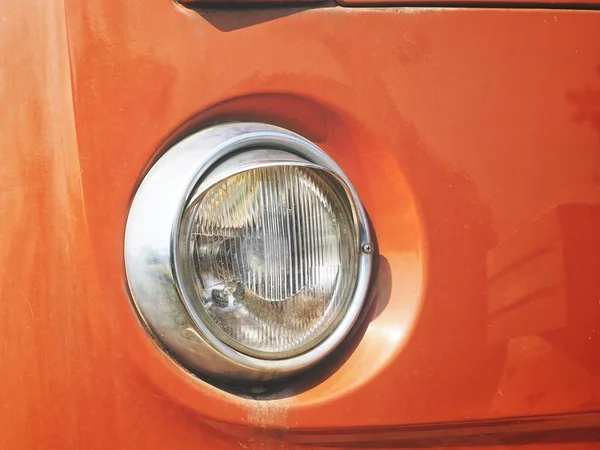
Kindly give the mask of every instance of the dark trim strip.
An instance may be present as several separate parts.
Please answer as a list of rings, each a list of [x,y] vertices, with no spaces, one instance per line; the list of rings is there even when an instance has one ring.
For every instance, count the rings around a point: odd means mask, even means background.
[[[573,2],[566,0],[562,2],[554,2],[508,1],[473,1],[467,0],[445,1],[409,1],[405,2],[397,0],[382,1],[374,0],[373,2],[361,0],[352,0],[339,3],[344,7],[373,8],[401,8],[405,7],[422,8],[435,8],[488,9],[515,9],[560,10],[586,10],[593,11],[600,10],[600,2],[595,3]]]
[[[394,447],[399,448],[462,446],[483,446],[551,443],[600,442],[600,412],[591,412],[549,416],[526,417],[430,424],[331,430],[309,430],[287,431],[286,440],[297,444],[311,446],[366,448]]]

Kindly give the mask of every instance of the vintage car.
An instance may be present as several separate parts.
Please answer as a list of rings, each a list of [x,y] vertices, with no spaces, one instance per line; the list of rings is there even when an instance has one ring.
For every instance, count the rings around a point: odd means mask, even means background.
[[[600,1],[505,2],[369,0],[317,1],[28,0],[1,0],[0,5],[0,449],[204,449],[430,448],[507,449],[600,449],[600,10]]]

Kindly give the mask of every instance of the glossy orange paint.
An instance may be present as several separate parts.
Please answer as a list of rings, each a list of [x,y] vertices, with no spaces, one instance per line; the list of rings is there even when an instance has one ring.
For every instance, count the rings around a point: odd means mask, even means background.
[[[110,0],[51,2],[0,2],[0,91],[2,98],[0,189],[0,368],[0,447],[13,449],[116,448],[287,448],[326,445],[400,446],[474,446],[563,443],[563,448],[598,448],[600,417],[600,67],[600,13],[592,11],[466,9],[365,9],[336,7],[192,11],[165,0],[130,2]],[[130,200],[149,165],[169,145],[197,128],[227,120],[258,120],[285,126],[315,141],[338,161],[357,189],[374,224],[380,252],[378,272],[364,325],[334,359],[303,377],[254,396],[229,393],[182,370],[149,339],[130,304],[123,267],[123,233]]]

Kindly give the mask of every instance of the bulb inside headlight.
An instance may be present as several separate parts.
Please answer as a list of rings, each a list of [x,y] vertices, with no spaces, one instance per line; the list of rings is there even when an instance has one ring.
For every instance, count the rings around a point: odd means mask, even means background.
[[[193,285],[192,294],[194,304],[208,328],[216,337],[239,351],[254,356],[273,359],[293,356],[313,347],[326,337],[344,315],[355,286],[358,257],[358,229],[352,205],[342,183],[331,172],[309,165],[287,164],[253,168],[224,178],[209,187],[203,186],[184,212],[182,243],[182,262],[187,284]]]

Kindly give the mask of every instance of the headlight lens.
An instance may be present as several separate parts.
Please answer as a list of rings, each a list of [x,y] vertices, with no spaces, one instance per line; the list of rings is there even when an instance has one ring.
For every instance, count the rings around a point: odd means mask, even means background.
[[[342,318],[351,298],[355,286],[358,258],[358,228],[352,206],[342,184],[329,172],[315,168],[289,165],[253,168],[219,181],[200,194],[186,209],[183,223],[189,223],[183,237],[185,273],[192,278],[194,302],[208,327],[217,338],[243,353],[264,358],[282,358],[302,353],[319,343]]]

